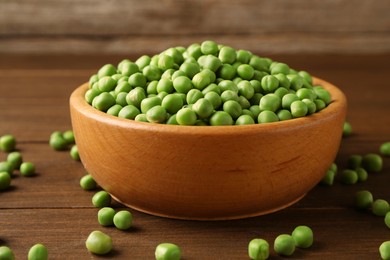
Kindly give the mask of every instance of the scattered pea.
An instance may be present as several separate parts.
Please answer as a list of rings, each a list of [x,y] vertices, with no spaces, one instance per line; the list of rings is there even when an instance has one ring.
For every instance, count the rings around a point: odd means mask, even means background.
[[[0,172],[0,191],[3,191],[9,188],[11,183],[11,178],[8,172]]]
[[[252,239],[249,243],[248,248],[248,254],[250,259],[257,260],[264,260],[268,259],[269,255],[269,244],[266,240],[257,238],[256,239]]]
[[[114,220],[115,211],[113,208],[109,207],[102,207],[98,212],[98,221],[100,225],[105,226],[112,226],[114,223],[113,218]]]
[[[285,256],[290,256],[294,253],[295,249],[295,242],[292,236],[287,234],[282,234],[278,236],[277,236],[274,242],[274,250],[277,254]]]
[[[292,238],[293,238],[295,242],[295,246],[302,248],[308,248],[312,246],[314,238],[313,237],[313,232],[311,228],[307,226],[297,226],[292,233]]]
[[[46,247],[42,244],[35,244],[35,245],[31,247],[28,253],[28,260],[47,260],[48,258],[48,251]]]
[[[62,135],[62,136],[68,144],[74,144],[75,142],[74,132],[72,130],[69,130],[65,131]]]
[[[378,172],[382,170],[383,165],[383,161],[380,155],[371,153],[364,155],[362,161],[362,167],[369,172]]]
[[[52,133],[50,137],[49,142],[50,145],[53,149],[58,151],[67,149],[68,141],[64,138],[62,133],[58,131],[56,131]]]
[[[113,222],[116,228],[117,228],[121,230],[125,230],[129,229],[132,225],[133,218],[131,213],[130,212],[126,210],[123,210],[116,213],[113,218]]]
[[[80,158],[78,150],[77,145],[73,145],[70,151],[70,154],[71,158],[75,160],[76,161],[80,161]]]
[[[344,185],[345,184],[349,185],[357,183],[358,179],[358,175],[356,171],[347,169],[342,171],[340,177],[341,177],[341,181]]]
[[[350,136],[352,133],[352,127],[350,123],[348,122],[344,122],[343,129],[343,136],[346,137]]]
[[[390,156],[390,142],[387,142],[383,143],[380,147],[380,153],[384,156]]]
[[[7,158],[7,162],[11,164],[13,169],[19,169],[21,164],[23,161],[23,160],[22,156],[20,152],[12,152],[8,154]]]
[[[362,190],[355,193],[355,205],[357,209],[365,210],[371,207],[373,203],[373,197],[372,193],[366,190]]]
[[[80,186],[85,190],[93,190],[97,188],[97,184],[96,182],[90,174],[88,174],[84,176],[80,179]]]
[[[111,202],[111,196],[108,192],[104,191],[100,191],[96,193],[95,193],[93,197],[92,198],[92,203],[95,207],[100,208],[106,207],[110,206]]]
[[[390,212],[387,212],[384,219],[385,224],[389,229],[390,227]]]
[[[363,168],[359,167],[355,169],[356,172],[358,176],[358,180],[359,182],[363,182],[367,180],[368,179],[368,175],[367,171]]]
[[[390,210],[390,208],[389,204],[386,200],[380,199],[376,199],[372,204],[372,211],[374,215],[379,216],[380,216],[384,217]]]
[[[386,241],[382,243],[379,248],[379,252],[381,257],[381,259],[386,260],[390,260],[390,241]]]
[[[14,260],[15,258],[13,251],[8,247],[6,246],[0,246],[0,259],[5,260]]]
[[[35,173],[35,165],[33,163],[29,162],[23,162],[20,167],[20,173],[24,176],[29,177],[34,175]]]
[[[2,162],[0,162],[0,172],[7,172],[9,175],[11,177],[13,173],[14,168],[12,164],[10,162],[6,161]]]
[[[180,248],[176,245],[171,243],[162,243],[158,245],[155,250],[155,259],[158,260],[180,260],[181,256],[181,252]]]
[[[16,144],[16,140],[14,136],[9,134],[8,134],[0,137],[0,150],[4,151],[5,152],[10,152],[15,150]]]
[[[92,253],[100,255],[104,255],[109,253],[112,250],[113,244],[111,237],[104,233],[100,231],[94,231],[92,232],[91,232],[86,241],[86,248]]]
[[[335,176],[337,174],[334,171],[329,169],[329,171],[328,169],[325,175],[320,182],[322,185],[331,186],[333,185]]]

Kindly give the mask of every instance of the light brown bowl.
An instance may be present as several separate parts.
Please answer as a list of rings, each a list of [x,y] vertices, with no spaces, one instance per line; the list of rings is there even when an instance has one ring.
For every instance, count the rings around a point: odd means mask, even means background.
[[[73,128],[81,159],[87,171],[92,175],[99,185],[111,194],[115,199],[128,206],[137,210],[155,215],[174,218],[204,220],[234,219],[262,215],[282,209],[298,201],[319,182],[334,159],[338,150],[342,135],[342,129],[346,113],[346,100],[344,94],[337,88],[328,82],[315,78],[315,83],[321,85],[331,93],[332,103],[323,110],[307,117],[274,123],[240,126],[179,126],[145,123],[118,118],[96,110],[84,100],[84,95],[89,86],[85,83],[73,92],[70,99],[71,116]]]

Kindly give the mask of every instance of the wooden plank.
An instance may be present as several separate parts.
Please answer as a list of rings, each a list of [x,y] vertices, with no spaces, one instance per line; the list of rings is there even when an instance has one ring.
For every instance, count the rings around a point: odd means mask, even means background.
[[[274,54],[300,54],[304,53],[308,54],[319,53],[367,54],[390,53],[390,33],[332,34],[334,33],[325,34],[319,33],[315,34],[299,33],[276,33],[274,34],[244,35],[215,35],[211,34],[207,35],[171,36],[141,36],[135,35],[129,36],[107,37],[100,38],[92,37],[68,36],[34,36],[0,37],[0,54],[65,54],[92,55],[130,55],[135,53],[140,54],[155,54],[173,46],[187,46],[192,43],[211,39],[217,42],[238,48],[250,50],[260,55],[267,56]]]
[[[114,0],[110,1],[98,0],[77,1],[61,0],[55,2],[46,0],[0,1],[0,35],[89,35],[93,36],[110,35],[175,35],[236,35],[272,33],[276,34],[288,32],[318,32],[322,33],[333,32],[345,33],[364,32],[389,32],[390,24],[390,17],[387,12],[390,8],[390,2],[385,0],[367,0],[363,2],[358,0],[316,1],[295,0],[259,1],[255,0],[235,1],[212,0],[200,1],[193,0],[161,1],[157,4],[153,0],[140,1],[134,0],[126,1]]]

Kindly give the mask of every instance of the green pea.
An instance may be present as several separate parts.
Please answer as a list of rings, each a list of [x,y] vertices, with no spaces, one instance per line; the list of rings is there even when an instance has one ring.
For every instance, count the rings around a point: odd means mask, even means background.
[[[316,111],[316,106],[314,102],[312,100],[308,99],[303,99],[302,102],[306,104],[308,110],[307,114],[309,115],[315,113]]]
[[[104,92],[100,94],[93,99],[93,103],[92,103],[95,108],[101,111],[106,112],[109,108],[115,104],[115,99],[113,96],[106,92]]]
[[[155,250],[155,259],[158,260],[180,260],[181,256],[181,252],[180,248],[176,245],[171,243],[162,243],[158,245]]]
[[[95,193],[93,197],[92,198],[92,203],[95,207],[100,208],[106,207],[110,206],[111,202],[111,196],[108,192],[104,191],[100,191],[96,193]]]
[[[326,105],[330,104],[331,100],[331,97],[329,92],[321,87],[316,86],[316,87],[313,88],[314,91],[317,97],[318,98],[324,101]]]
[[[238,94],[237,92],[231,90],[227,90],[223,92],[222,91],[221,98],[222,102],[226,102],[230,100],[233,100],[238,102],[239,101]]]
[[[284,96],[288,94],[289,92],[286,88],[282,87],[278,87],[274,92],[274,94],[281,98],[282,100],[283,96]]]
[[[386,260],[390,260],[390,241],[386,241],[382,243],[379,248],[379,252],[381,257],[381,259]]]
[[[64,139],[65,139],[68,144],[74,144],[75,142],[74,132],[72,130],[69,130],[65,131],[62,135]]]
[[[247,64],[243,64],[237,67],[237,73],[241,78],[245,80],[249,80],[253,78],[254,74],[254,70],[253,67]]]
[[[204,61],[203,68],[208,69],[214,72],[215,72],[222,66],[222,62],[216,57],[212,55],[207,55]]]
[[[210,118],[210,125],[214,126],[227,125],[233,125],[233,120],[230,114],[224,111],[216,111],[215,114],[214,112]]]
[[[356,172],[358,176],[358,180],[359,182],[363,182],[367,180],[368,176],[368,174],[366,170],[363,168],[359,167],[355,169]]]
[[[98,82],[99,78],[97,74],[95,74],[91,76],[89,80],[89,88],[90,88],[92,87],[94,83]]]
[[[114,221],[113,221],[115,213],[116,213],[114,209],[110,207],[104,207],[99,210],[97,215],[99,224],[103,226],[112,226],[114,223]]]
[[[243,80],[237,84],[238,89],[238,93],[243,96],[247,99],[251,99],[253,96],[255,92],[255,91],[252,85],[249,81]]]
[[[290,81],[290,89],[297,91],[299,89],[303,87],[303,80],[300,76],[296,75],[288,74],[287,77]]]
[[[111,237],[100,231],[94,231],[92,232],[91,232],[86,241],[86,248],[92,253],[100,255],[108,254],[112,249],[113,245]]]
[[[221,105],[222,104],[222,100],[220,96],[215,92],[209,92],[204,95],[205,100],[206,99],[209,100],[212,105],[214,109],[218,109]]]
[[[324,101],[319,99],[315,99],[314,102],[316,106],[316,111],[319,111],[325,108],[326,106],[325,102]],[[344,136],[344,133],[343,134]]]
[[[249,109],[249,108],[251,105],[248,99],[247,99],[243,96],[239,95],[241,96],[238,96],[238,101],[237,101],[240,105],[242,109]]]
[[[252,55],[249,51],[245,50],[239,50],[236,52],[237,58],[236,56],[237,61],[241,62],[243,64],[247,64],[249,63],[252,56]]]
[[[238,118],[242,113],[242,109],[240,105],[237,101],[231,100],[227,100],[223,105],[223,111],[227,112],[234,120]]]
[[[280,97],[274,94],[267,94],[260,99],[260,104],[259,104],[261,112],[262,111],[268,110],[274,112],[275,112],[280,109],[282,103]]]
[[[146,115],[147,114],[138,114],[135,118],[134,120],[136,121],[143,122],[148,122]]]
[[[117,104],[115,104],[115,105],[109,108],[106,113],[113,116],[118,116],[118,115],[120,111],[123,107],[121,105]],[[127,94],[125,93],[124,93],[125,95]],[[127,106],[127,103],[126,104]]]
[[[284,63],[273,63],[270,68],[271,75],[272,74],[282,74],[286,75],[289,74],[290,69],[288,65]]]
[[[5,171],[0,171],[0,191],[3,191],[9,188],[11,183],[11,177],[9,173]]]
[[[75,160],[76,161],[80,161],[80,158],[78,150],[77,145],[73,145],[70,151],[70,154],[71,158]]]
[[[390,142],[386,142],[382,144],[381,143],[380,150],[379,148],[381,154],[384,156],[390,156]]]
[[[227,46],[225,46],[220,49],[218,57],[221,61],[223,63],[232,64],[235,62],[236,58],[236,53],[235,49]]]
[[[291,103],[290,109],[291,113],[294,118],[303,117],[308,113],[308,109],[307,105],[303,102],[299,100]]]
[[[329,169],[332,171],[334,171],[336,174],[338,170],[338,167],[336,163],[332,163]]]
[[[139,109],[135,106],[131,105],[126,105],[128,106],[124,106],[120,111],[119,110],[118,117],[123,118],[134,120],[137,115],[141,113]]]
[[[335,176],[336,174],[336,172],[332,170],[328,170],[325,175],[320,182],[322,185],[331,186],[333,185]]]
[[[57,131],[56,131],[52,133],[49,140],[49,145],[55,150],[60,151],[58,150],[63,150],[67,149],[68,142],[63,138],[63,134],[61,132]]]
[[[214,83],[212,83],[202,90],[202,92],[204,95],[209,92],[214,92],[218,94],[219,95],[221,94],[221,90],[219,86]]]
[[[279,87],[280,87],[284,88],[288,90],[290,87],[290,82],[286,75],[280,73],[278,74],[273,75],[279,82]]]
[[[171,125],[179,125],[179,124],[176,119],[176,114],[171,115],[168,119],[167,118],[166,124]]]
[[[343,127],[343,136],[346,137],[350,136],[352,133],[352,127],[350,123],[348,122],[344,122]]]
[[[117,95],[121,92],[126,92],[126,93],[130,92],[130,91],[132,88],[128,82],[127,81],[123,81],[117,84],[119,85],[116,86],[114,90]]]
[[[142,113],[146,114],[147,112],[147,111],[156,106],[158,106],[162,104],[162,99],[156,96],[154,97],[149,97],[142,100],[140,105],[141,111]]]
[[[28,260],[47,260],[48,258],[48,251],[46,247],[42,244],[35,244],[35,245],[31,247],[28,253]]]
[[[121,74],[126,76],[130,76],[140,71],[138,65],[136,63],[130,62],[125,62],[121,68]]]
[[[0,150],[4,151],[5,152],[10,152],[14,150],[15,150],[16,144],[16,140],[14,136],[9,134],[8,134],[0,137]]]
[[[308,72],[304,71],[299,71],[298,75],[299,73],[299,77],[300,76],[306,80],[309,84],[312,84],[312,78],[310,74]]]
[[[84,176],[80,179],[80,185],[82,189],[87,190],[93,190],[97,188],[97,184],[96,182],[90,174],[88,174]]]
[[[181,64],[184,60],[182,53],[176,48],[178,47],[174,47],[167,49],[164,53],[167,55],[172,57],[174,61],[174,63]]]
[[[88,104],[92,104],[93,99],[98,96],[101,92],[100,90],[96,89],[90,89],[86,91],[85,96],[85,100],[86,100]]]
[[[34,175],[35,173],[35,165],[33,163],[29,162],[23,162],[20,167],[20,173],[24,176],[29,177]]]
[[[11,163],[7,161],[2,161],[4,162],[0,162],[0,172],[6,172],[11,176],[12,176],[14,168],[12,164],[13,163]]]
[[[384,219],[385,224],[389,229],[390,227],[390,212],[387,212]]]
[[[232,65],[228,64],[224,64],[219,68],[218,75],[219,77],[226,80],[230,80],[234,78],[236,75],[236,70]]]
[[[147,110],[146,115],[148,122],[155,123],[163,123],[166,121],[167,117],[167,113],[164,107],[157,105]]]
[[[22,156],[20,152],[12,152],[8,154],[7,158],[7,162],[11,165],[13,169],[19,169],[21,164],[22,164],[23,160]]]
[[[341,178],[341,182],[344,184],[350,185],[352,184],[356,184],[358,180],[358,175],[356,171],[347,169],[342,171],[340,176]]]
[[[113,218],[113,222],[116,228],[117,228],[121,230],[125,230],[129,229],[132,225],[133,218],[131,213],[130,212],[126,210],[123,210],[116,213]]]
[[[144,55],[140,57],[139,57],[135,62],[141,71],[144,67],[145,67],[150,64],[151,60],[151,59],[148,55]]]
[[[307,226],[297,226],[292,233],[292,238],[294,239],[295,245],[296,247],[303,248],[308,248],[312,246],[314,238],[313,237],[313,232],[311,228]]]
[[[275,77],[271,75],[266,75],[268,76],[264,76],[261,81],[261,85],[264,91],[268,93],[274,92],[279,86],[279,80]]]
[[[202,71],[198,73],[192,78],[192,83],[194,87],[200,90],[202,90],[211,83],[213,82],[210,78],[209,74],[207,74],[203,71]]]
[[[388,202],[386,200],[380,199],[376,199],[372,204],[372,212],[374,215],[383,217],[390,211],[390,207]]]
[[[172,81],[178,77],[183,76],[187,76],[186,73],[182,72],[184,71],[177,70],[172,74],[171,79]]]
[[[208,40],[203,42],[202,43],[200,47],[201,47],[201,52],[206,55],[211,54],[213,55],[217,53],[218,51],[218,45],[213,41]]]
[[[285,95],[282,98],[282,107],[285,109],[290,109],[292,103],[296,101],[299,101],[299,97],[295,94],[290,93]]]
[[[369,172],[380,172],[382,169],[383,165],[383,161],[380,155],[372,153],[370,153],[365,155],[364,154],[362,161],[362,167]]]
[[[255,93],[253,97],[249,100],[251,105],[253,106],[254,105],[259,105],[260,101],[263,96],[263,94],[259,93]]]
[[[195,59],[197,59],[202,55],[201,46],[198,44],[194,44],[190,45],[187,49],[187,52],[190,58],[191,57]]]
[[[205,98],[200,98],[202,99],[198,99],[194,104],[193,103],[192,110],[197,114],[198,118],[202,119],[210,117],[210,116],[213,112],[214,108],[212,103],[207,99]]]
[[[118,63],[117,68],[117,72],[119,73],[123,72],[122,71],[123,66],[127,63],[131,63],[131,60],[127,59],[124,59]]]
[[[196,89],[192,89],[187,93],[186,100],[187,104],[193,104],[198,100],[204,97],[203,93],[200,90]]]
[[[248,115],[240,115],[236,120],[235,125],[244,125],[255,124],[255,122],[252,116]]]
[[[111,76],[117,73],[116,67],[111,64],[107,64],[105,65],[99,69],[98,74],[97,74],[99,78],[101,78],[105,76]]]
[[[232,90],[230,91],[238,92],[239,90],[237,86],[233,81],[228,80],[224,80],[218,83],[218,88],[219,86],[220,90],[221,93],[227,90]]]
[[[174,67],[174,59],[170,56],[163,54],[159,56],[158,63],[158,67],[162,70],[166,70]]]
[[[143,73],[138,72],[133,74],[129,77],[128,82],[129,83],[131,87],[145,87],[146,85],[147,80]]]
[[[290,256],[294,253],[295,249],[295,242],[292,236],[287,234],[282,234],[278,236],[277,236],[274,242],[274,250],[277,254],[286,256]]]
[[[14,260],[15,258],[13,251],[8,247],[6,246],[0,246],[0,259],[5,260]]]
[[[258,116],[258,123],[268,123],[280,121],[279,120],[278,116],[272,111],[266,110],[264,111],[262,111]]]
[[[251,240],[248,245],[248,255],[250,259],[257,260],[264,260],[268,259],[269,255],[269,244],[266,240],[257,238]]]
[[[265,76],[270,75],[267,72],[255,70],[254,73],[253,79],[258,81],[261,82],[261,81]]]
[[[146,66],[142,69],[143,76],[144,75],[148,82],[149,81],[156,81],[161,79],[162,75],[161,71],[158,67],[151,64]],[[133,81],[133,85],[136,86],[136,78],[134,78]],[[140,76],[136,76],[140,78],[141,83],[143,83],[143,81],[141,77]],[[130,81],[130,78],[129,79]]]
[[[180,66],[180,70],[184,72],[188,78],[192,79],[194,75],[195,75],[200,72],[200,68],[198,64],[194,62],[185,62]]]
[[[185,94],[189,92],[193,87],[192,81],[187,77],[183,76],[179,76],[173,80],[173,86],[176,91],[180,93],[184,93]]]
[[[193,125],[196,123],[197,117],[195,112],[189,108],[186,108],[186,107],[179,110],[176,115],[176,121],[177,121],[179,125]]]
[[[183,100],[179,95],[175,94],[168,94],[167,97],[166,95],[162,101],[162,107],[164,107],[168,113],[173,114],[174,114],[183,107]]]
[[[278,111],[277,115],[280,121],[282,121],[289,120],[293,118],[290,111],[285,109],[282,109]]]
[[[267,61],[266,60],[255,55],[253,55],[250,60],[249,63],[255,70],[264,71],[269,71],[269,65]]]
[[[372,193],[367,190],[362,190],[357,192],[356,192],[354,200],[356,208],[361,210],[365,210],[370,208],[373,203],[373,197]]]
[[[173,84],[171,80],[167,78],[162,78],[157,84],[157,93],[164,92],[168,93],[172,93],[174,90]]]
[[[105,77],[100,78],[98,82],[98,87],[101,92],[108,92],[114,90],[116,86],[117,82],[109,76],[105,76]]]

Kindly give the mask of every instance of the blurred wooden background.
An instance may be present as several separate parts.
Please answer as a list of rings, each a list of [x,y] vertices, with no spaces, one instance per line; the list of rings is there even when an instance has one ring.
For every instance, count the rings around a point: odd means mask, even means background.
[[[147,0],[0,0],[0,53],[38,54],[43,53],[57,54],[62,53],[85,54],[98,53],[114,54],[137,53],[153,53],[173,45],[186,45],[190,43],[207,39],[213,39],[221,43],[251,50],[258,53],[274,54],[286,53],[390,53],[390,0],[384,0],[235,0],[163,0],[157,1]]]

